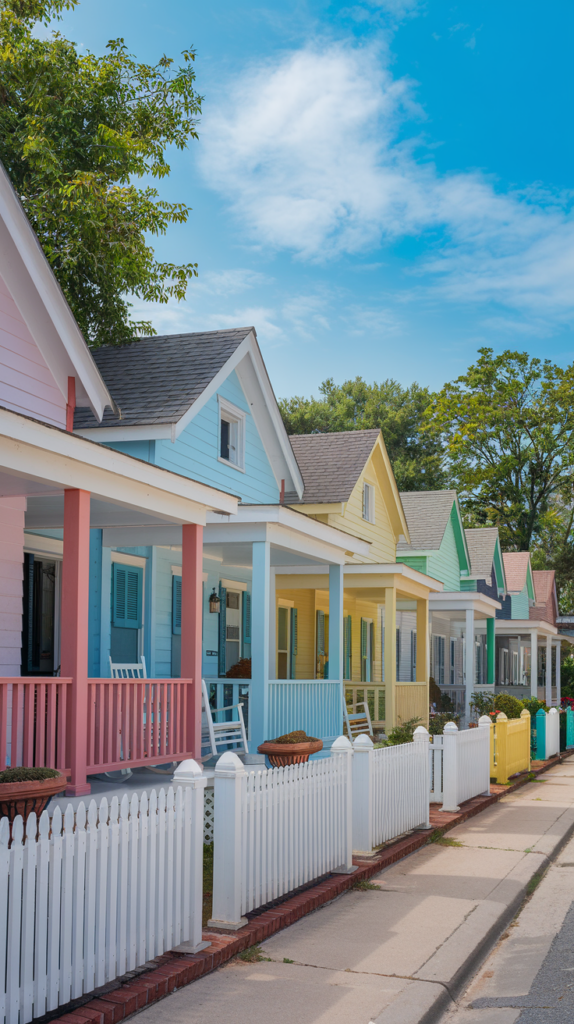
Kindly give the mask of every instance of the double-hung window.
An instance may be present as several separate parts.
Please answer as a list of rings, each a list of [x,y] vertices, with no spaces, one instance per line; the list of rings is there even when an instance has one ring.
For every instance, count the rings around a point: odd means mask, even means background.
[[[245,413],[219,396],[219,451],[218,456],[219,460],[233,466],[238,469],[244,471],[245,429]]]
[[[365,482],[363,485],[363,517],[366,521],[374,524],[375,520],[375,487]]]

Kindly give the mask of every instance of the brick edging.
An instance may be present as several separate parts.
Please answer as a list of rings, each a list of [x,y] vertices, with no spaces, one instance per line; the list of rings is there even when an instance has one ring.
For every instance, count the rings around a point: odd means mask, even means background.
[[[246,948],[256,945],[342,894],[360,880],[366,880],[427,844],[437,828],[447,831],[480,813],[529,781],[529,773],[524,773],[508,786],[492,784],[490,797],[478,797],[466,802],[460,812],[451,813],[433,809],[431,813],[431,828],[395,841],[374,857],[366,859],[353,858],[357,869],[352,875],[334,875],[313,887],[254,917],[246,926],[231,934],[215,930],[204,930],[203,939],[210,942],[210,946],[195,954],[168,952],[152,961],[154,966],[110,991],[102,993],[52,1020],[52,1024],[114,1024],[221,966]],[[542,763],[530,772],[539,775],[572,755],[572,750]]]

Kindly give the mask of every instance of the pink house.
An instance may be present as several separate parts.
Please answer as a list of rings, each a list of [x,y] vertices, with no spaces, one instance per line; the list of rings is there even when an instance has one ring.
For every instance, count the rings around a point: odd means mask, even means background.
[[[0,168],[0,769],[9,764],[54,766],[70,774],[69,794],[89,793],[88,774],[107,770],[193,756],[200,751],[201,707],[201,621],[202,533],[208,511],[235,513],[238,502],[234,496],[72,434],[74,407],[89,408],[98,420],[113,402],[5,172]],[[182,617],[194,626],[181,637],[181,679],[140,681],[88,678],[89,528],[140,526],[161,529],[167,524],[182,525]],[[22,588],[26,522],[33,509],[34,521],[64,532],[61,578],[60,676],[21,676]]]

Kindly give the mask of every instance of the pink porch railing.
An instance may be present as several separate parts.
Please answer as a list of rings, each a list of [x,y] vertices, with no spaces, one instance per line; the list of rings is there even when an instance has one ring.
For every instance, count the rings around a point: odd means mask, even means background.
[[[0,677],[0,771],[8,765],[40,766],[54,768],[64,771],[69,770],[67,735],[68,717],[70,713],[72,680],[68,678],[36,677]]]
[[[88,694],[87,774],[133,766],[138,766],[172,760],[182,760],[193,755],[187,739],[187,727],[193,688],[192,680],[172,679],[135,680],[129,679],[88,679]]]
[[[171,679],[133,680],[87,679],[87,716],[84,723],[85,735],[80,737],[86,760],[86,774],[184,759],[193,755],[189,721],[193,697],[192,680]],[[70,773],[69,734],[71,726],[72,680],[65,678],[37,677],[0,677],[0,769],[16,765],[52,767]]]

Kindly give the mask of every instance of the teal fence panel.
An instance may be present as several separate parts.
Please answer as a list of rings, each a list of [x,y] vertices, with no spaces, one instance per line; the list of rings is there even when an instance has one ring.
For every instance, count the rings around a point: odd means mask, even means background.
[[[538,760],[546,760],[546,722],[547,714],[540,708],[534,717],[535,726],[534,735],[534,739],[532,747],[533,753],[533,759]]]
[[[566,723],[566,749],[574,747],[574,713],[571,707],[568,706],[565,711]]]

